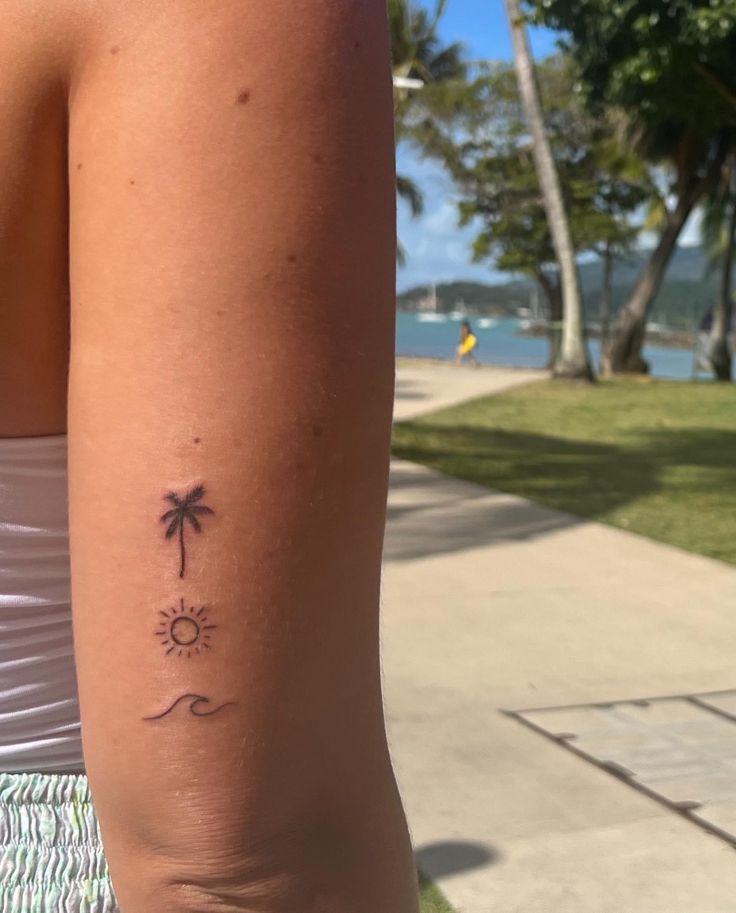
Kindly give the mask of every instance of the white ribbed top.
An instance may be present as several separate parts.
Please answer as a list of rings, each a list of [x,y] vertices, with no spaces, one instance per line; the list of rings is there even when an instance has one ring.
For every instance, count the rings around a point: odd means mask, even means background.
[[[67,436],[59,436],[0,439],[0,772],[83,770],[71,617],[67,501]]]

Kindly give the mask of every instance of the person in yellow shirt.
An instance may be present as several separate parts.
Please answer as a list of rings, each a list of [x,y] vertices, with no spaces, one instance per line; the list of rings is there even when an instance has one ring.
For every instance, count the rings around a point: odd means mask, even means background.
[[[468,321],[464,321],[461,325],[460,330],[460,340],[454,361],[454,365],[460,365],[466,357],[474,366],[478,367],[479,363],[474,354],[474,350],[478,347],[478,340]]]

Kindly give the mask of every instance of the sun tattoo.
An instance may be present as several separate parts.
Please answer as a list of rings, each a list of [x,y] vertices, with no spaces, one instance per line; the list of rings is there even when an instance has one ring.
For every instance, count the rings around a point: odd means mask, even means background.
[[[210,623],[205,605],[196,610],[193,606],[186,608],[182,597],[179,608],[173,607],[166,611],[158,611],[161,617],[159,629],[153,633],[158,637],[167,655],[174,653],[179,656],[184,655],[188,657],[210,649],[211,631],[215,629],[216,625]]]
[[[215,514],[210,507],[196,503],[205,495],[205,489],[203,485],[197,485],[181,497],[173,491],[165,495],[164,499],[170,502],[173,506],[160,517],[160,521],[168,524],[165,534],[165,539],[170,539],[177,533],[179,534],[180,554],[180,568],[179,577],[184,578],[186,565],[186,555],[184,535],[186,523],[190,524],[197,533],[203,532],[199,517],[208,514]]]

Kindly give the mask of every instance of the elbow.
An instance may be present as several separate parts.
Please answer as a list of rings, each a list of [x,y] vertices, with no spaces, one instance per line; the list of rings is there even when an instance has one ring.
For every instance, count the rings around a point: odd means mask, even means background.
[[[403,815],[398,807],[380,808],[372,827],[354,822],[337,827],[324,824],[295,831],[256,844],[235,842],[225,851],[214,853],[210,844],[199,851],[190,844],[185,852],[148,858],[142,877],[133,877],[129,868],[124,877],[129,894],[119,896],[122,911],[175,910],[179,913],[365,913],[418,913],[416,873]]]
[[[151,900],[150,910],[174,910],[178,913],[284,913],[298,911],[305,913],[317,913],[316,900],[294,879],[288,876],[267,876],[250,878],[245,881],[239,877],[231,878],[222,875],[202,877],[201,873],[196,876],[169,877],[155,887]]]
[[[286,913],[298,912],[317,913],[316,894],[298,872],[281,865],[250,861],[245,852],[238,864],[231,861],[216,864],[211,857],[196,858],[196,853],[187,861],[151,856],[139,865],[127,866],[123,862],[123,873],[119,881],[113,871],[113,883],[122,911],[176,911],[182,913]]]

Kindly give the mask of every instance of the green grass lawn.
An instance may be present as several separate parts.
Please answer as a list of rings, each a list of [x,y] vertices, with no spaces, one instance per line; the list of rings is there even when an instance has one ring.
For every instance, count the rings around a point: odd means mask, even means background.
[[[614,380],[587,386],[545,380],[496,396],[476,400],[395,426],[394,454],[486,486],[513,493],[584,517],[588,517],[736,565],[736,387],[703,383]]]
[[[452,909],[447,903],[437,888],[420,873],[419,878],[420,883],[421,913],[453,913]]]

